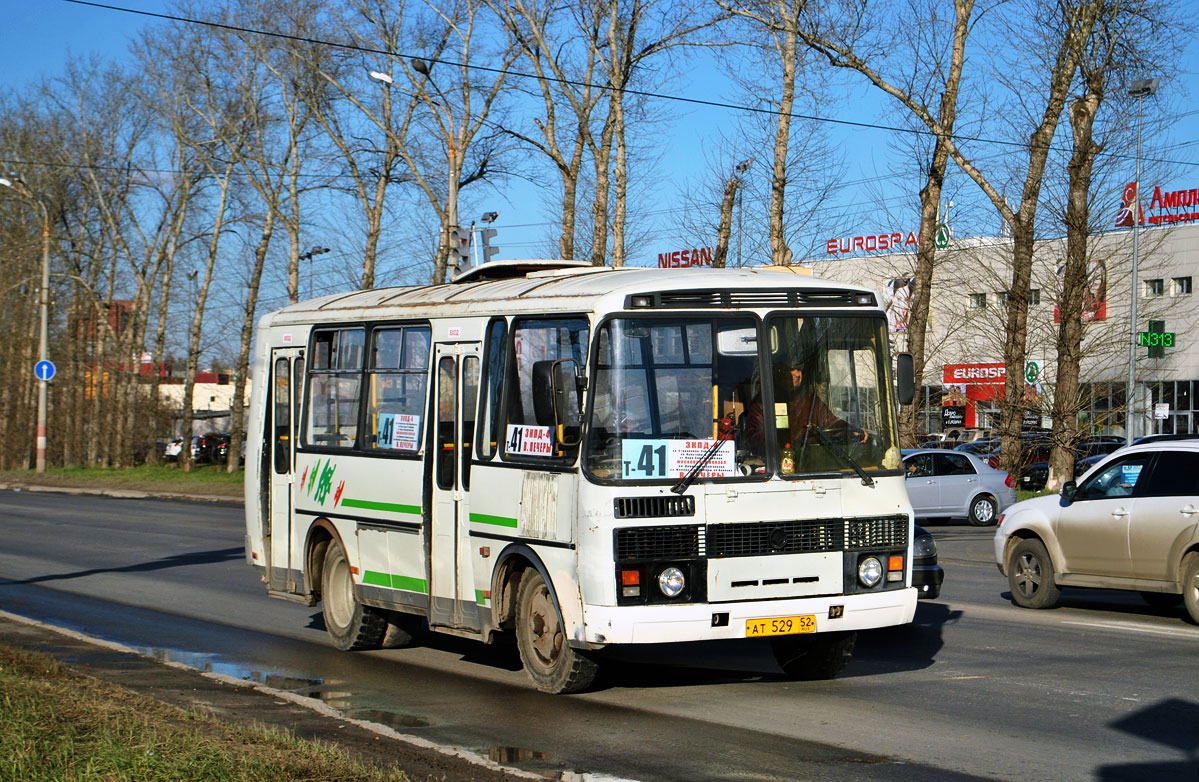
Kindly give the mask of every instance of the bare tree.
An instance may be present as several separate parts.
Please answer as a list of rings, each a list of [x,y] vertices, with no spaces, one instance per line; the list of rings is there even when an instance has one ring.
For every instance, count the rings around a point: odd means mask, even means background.
[[[1109,0],[1098,4],[1096,23],[1084,46],[1079,68],[1078,93],[1070,102],[1069,117],[1072,134],[1071,156],[1066,165],[1066,203],[1063,219],[1066,231],[1066,251],[1058,302],[1060,323],[1056,336],[1057,367],[1052,407],[1053,448],[1050,455],[1047,488],[1056,489],[1073,477],[1079,430],[1078,414],[1082,408],[1080,381],[1084,334],[1089,325],[1088,297],[1092,246],[1090,238],[1096,227],[1090,206],[1095,189],[1093,179],[1095,166],[1107,143],[1095,137],[1096,119],[1109,100],[1112,83],[1126,82],[1174,54],[1177,48],[1165,20],[1170,9],[1152,0]],[[1130,134],[1118,122],[1108,135],[1120,134],[1126,141]],[[1129,101],[1117,99],[1113,110],[1123,113]]]

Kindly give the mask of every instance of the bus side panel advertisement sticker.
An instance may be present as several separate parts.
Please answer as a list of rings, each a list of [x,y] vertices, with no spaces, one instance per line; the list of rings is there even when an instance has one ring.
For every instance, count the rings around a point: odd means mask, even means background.
[[[622,441],[623,476],[628,479],[676,478],[685,476],[714,444],[716,440],[678,440],[629,438]],[[728,440],[716,451],[697,477],[728,477],[736,474],[734,443]]]
[[[505,447],[505,453],[512,454],[546,456],[553,456],[553,444],[550,427],[546,426],[516,425],[508,425]]]
[[[379,414],[378,419],[378,447],[414,451],[418,448],[420,425],[420,416],[407,414]]]

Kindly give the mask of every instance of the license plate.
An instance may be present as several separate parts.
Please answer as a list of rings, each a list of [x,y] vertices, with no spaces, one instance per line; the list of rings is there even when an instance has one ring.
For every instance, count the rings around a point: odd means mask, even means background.
[[[802,615],[800,616],[792,616],[751,619],[746,620],[746,637],[758,637],[816,632],[816,625],[814,615]]]

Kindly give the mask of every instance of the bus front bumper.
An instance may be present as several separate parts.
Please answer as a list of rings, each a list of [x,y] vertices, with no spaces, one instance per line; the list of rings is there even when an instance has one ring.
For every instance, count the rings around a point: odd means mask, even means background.
[[[588,644],[664,643],[746,638],[749,620],[783,617],[811,616],[815,621],[815,632],[856,631],[911,623],[914,616],[918,590],[910,588],[859,595],[841,595],[785,600],[721,603],[631,606],[584,605],[585,639]]]

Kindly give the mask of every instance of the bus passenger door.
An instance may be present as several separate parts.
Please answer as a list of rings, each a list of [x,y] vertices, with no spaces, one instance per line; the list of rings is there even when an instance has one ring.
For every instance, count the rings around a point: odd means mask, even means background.
[[[432,444],[432,507],[429,555],[430,591],[430,625],[476,630],[480,625],[475,597],[472,561],[468,533],[469,499],[469,474],[480,371],[480,344],[437,344],[435,350],[435,398],[437,405]]]
[[[267,553],[268,590],[297,592],[291,560],[291,543],[294,502],[293,494],[295,454],[304,366],[303,350],[295,348],[272,350],[271,383],[266,419],[268,449],[260,469],[269,471],[267,504],[268,508],[264,548]]]

